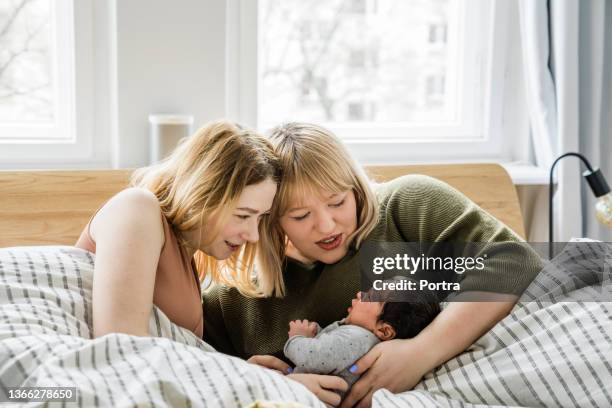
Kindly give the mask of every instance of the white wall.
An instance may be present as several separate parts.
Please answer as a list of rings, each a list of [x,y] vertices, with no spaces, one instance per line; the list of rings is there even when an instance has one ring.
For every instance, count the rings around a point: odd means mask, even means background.
[[[111,163],[118,167],[135,167],[147,164],[149,147],[148,134],[148,114],[153,113],[172,113],[193,114],[195,127],[209,120],[225,116],[225,55],[224,51],[225,37],[225,0],[175,0],[171,2],[164,0],[116,0],[116,40],[117,120],[115,153]]]

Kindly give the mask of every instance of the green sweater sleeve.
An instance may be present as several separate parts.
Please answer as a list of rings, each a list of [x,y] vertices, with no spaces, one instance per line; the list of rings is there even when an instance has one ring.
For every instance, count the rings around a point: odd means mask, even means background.
[[[398,178],[379,187],[378,192],[381,206],[379,228],[384,226],[383,232],[378,231],[378,238],[391,242],[395,241],[431,243],[445,242],[450,243],[458,243],[457,247],[465,251],[469,248],[471,256],[487,255],[483,270],[473,269],[465,273],[461,281],[462,291],[480,291],[515,294],[519,295],[530,283],[541,268],[540,258],[535,251],[507,226],[488,213],[461,193],[442,181],[424,175],[411,175]],[[460,245],[464,243],[481,243],[476,250],[476,245]]]

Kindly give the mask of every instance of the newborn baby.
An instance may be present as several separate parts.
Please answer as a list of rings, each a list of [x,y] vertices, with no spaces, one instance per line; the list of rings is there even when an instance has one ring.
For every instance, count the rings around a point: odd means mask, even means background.
[[[295,364],[294,373],[308,373],[338,375],[346,381],[350,388],[360,376],[350,372],[351,366],[379,342],[397,338],[404,339],[414,337],[432,321],[440,311],[440,307],[433,297],[424,292],[415,292],[414,301],[406,302],[379,302],[363,300],[360,291],[352,301],[352,306],[348,308],[348,317],[333,323],[322,329],[317,323],[306,320],[291,321],[289,325],[289,337],[284,347],[284,355]]]

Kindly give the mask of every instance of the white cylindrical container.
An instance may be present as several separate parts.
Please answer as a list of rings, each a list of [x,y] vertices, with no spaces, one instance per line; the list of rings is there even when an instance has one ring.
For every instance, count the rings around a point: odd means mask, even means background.
[[[180,139],[191,135],[194,118],[190,115],[166,114],[152,114],[148,116],[150,127],[150,164],[156,163],[168,156],[174,149],[177,145]]]

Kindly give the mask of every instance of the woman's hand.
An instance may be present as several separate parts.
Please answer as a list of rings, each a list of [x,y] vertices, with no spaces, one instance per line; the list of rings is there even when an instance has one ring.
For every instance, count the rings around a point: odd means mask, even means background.
[[[349,385],[340,377],[328,375],[308,374],[299,374],[291,374],[287,376],[302,384],[318,397],[327,407],[334,407],[339,405],[341,400],[340,395],[333,390],[347,391]]]
[[[276,357],[269,355],[254,355],[248,359],[246,362],[259,365],[263,367],[278,371],[283,374],[287,374],[293,372],[290,366],[282,360]]]
[[[405,340],[392,340],[379,343],[356,363],[356,370],[352,370],[357,374],[365,373],[353,386],[343,401],[341,407],[347,408],[355,406],[359,408],[371,406],[373,392],[381,388],[385,388],[394,393],[398,393],[412,389],[432,367],[432,357],[428,352],[429,347],[425,347],[415,339]]]

